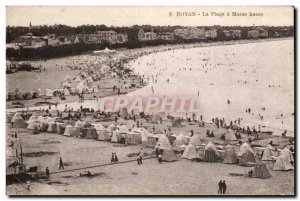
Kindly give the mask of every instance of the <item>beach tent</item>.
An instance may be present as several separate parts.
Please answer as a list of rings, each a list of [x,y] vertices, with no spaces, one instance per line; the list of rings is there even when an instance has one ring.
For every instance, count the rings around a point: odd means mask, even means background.
[[[106,47],[102,52],[105,53],[115,53],[117,51],[115,50],[111,50]]]
[[[275,159],[271,156],[273,156],[272,154],[272,150],[274,149],[269,143],[268,145],[263,152],[261,160],[264,161],[272,161]]]
[[[36,120],[40,122],[46,122],[44,117],[40,115],[41,116],[38,116]]]
[[[246,151],[248,151],[254,154],[254,152],[250,145],[248,143],[244,142],[240,147],[240,153],[239,151],[238,156],[242,156]]]
[[[281,154],[284,158],[288,158],[290,161],[294,161],[293,155],[292,154],[290,150],[286,147],[282,150],[281,149]]]
[[[173,145],[176,139],[176,136],[174,135],[169,135],[167,131],[166,135],[171,145]]]
[[[147,147],[154,148],[158,143],[158,139],[159,139],[158,135],[154,135],[149,133],[149,135],[147,137],[147,141],[142,141],[143,144]]]
[[[116,143],[121,142],[123,137],[122,134],[123,133],[119,133],[121,132],[117,130],[112,132],[111,142]]]
[[[243,153],[240,160],[239,161],[239,165],[243,166],[247,166],[247,167],[255,165],[253,164],[256,163],[255,157],[253,153],[248,150],[247,151]]]
[[[267,168],[265,164],[257,163],[254,166],[254,168],[252,176],[254,178],[258,178],[265,179],[271,177],[271,175]]]
[[[124,125],[118,127],[119,129],[120,134],[121,133],[125,133],[129,132],[128,128]]]
[[[57,127],[57,126],[55,122],[50,122],[49,121],[48,126],[47,132],[56,133]]]
[[[111,140],[111,131],[110,131],[106,128],[104,128],[99,131],[98,132],[98,136],[99,134],[98,139],[98,140],[107,141]]]
[[[96,129],[97,133],[98,131],[100,132],[103,128],[104,130],[104,126],[102,124],[98,123],[93,123],[92,126]],[[98,133],[98,134],[99,134],[100,133]]]
[[[83,128],[85,127],[86,123],[87,122],[83,121],[77,120],[79,121],[76,121],[74,126],[76,127]]]
[[[17,116],[12,119],[14,119],[13,124],[13,128],[26,128],[26,125],[27,127],[25,120],[20,116],[22,115],[18,116]]]
[[[72,88],[69,88],[69,92],[73,94],[77,91],[76,90],[74,87],[70,87]]]
[[[68,95],[70,95],[69,89],[65,88],[64,90],[63,88],[63,94],[67,96]]]
[[[238,163],[238,158],[236,152],[235,154],[235,150],[234,147],[230,146],[226,146],[226,150],[223,157],[223,163],[228,164],[234,164]]]
[[[162,157],[162,160],[165,161],[170,162],[177,161],[178,159],[174,151],[175,150],[164,150],[161,157]]]
[[[127,144],[132,145],[137,145],[142,143],[142,141],[141,134],[136,132],[127,132],[125,135],[125,137]]]
[[[29,120],[25,122],[28,124],[32,123],[30,122],[38,121],[37,118],[39,118],[35,115],[31,115],[29,119],[27,119]]]
[[[278,171],[282,171],[293,170],[294,168],[294,167],[291,163],[290,159],[288,157],[284,157],[281,152],[281,155],[277,158],[275,164],[274,162],[273,170]]]
[[[89,89],[85,84],[84,82],[80,82],[76,88],[75,91],[76,92],[80,94],[83,93],[88,93],[88,89]]]
[[[57,123],[57,129],[56,130],[57,134],[64,134],[66,125],[65,123]]]
[[[66,82],[62,84],[62,86],[64,89],[69,88],[72,86],[67,82]]]
[[[190,142],[190,143],[197,147],[197,146],[201,146],[202,144],[200,137],[200,135],[196,134],[195,134],[191,137]]]
[[[213,163],[211,162],[215,162],[217,161],[217,157],[216,152],[214,149],[210,148],[209,148],[205,150],[205,162],[209,162]]]
[[[215,162],[220,156],[219,152],[217,150],[216,146],[210,141],[209,140],[208,144],[205,145],[205,161],[208,162]],[[212,153],[213,152],[215,153]]]
[[[53,97],[53,90],[49,89],[46,89],[45,91],[45,95],[48,97]]]
[[[15,120],[15,119],[19,119],[22,118],[23,120],[22,113],[18,112],[16,112],[13,116],[11,120],[12,124]]]
[[[205,150],[210,149],[217,151],[217,149],[215,145],[210,141],[209,140],[208,144],[205,145]]]
[[[40,96],[39,92],[35,91],[31,91],[32,97],[34,99],[40,97]]]
[[[46,121],[48,124],[51,123],[55,123],[55,120],[57,119],[50,117],[49,116],[46,120]]]
[[[29,121],[29,123],[27,127],[27,129],[34,130],[39,130],[40,128],[40,122],[38,121]]]
[[[165,135],[161,135],[158,140],[157,144],[160,144],[160,149],[166,150],[170,150],[171,149],[171,145],[168,139]]]
[[[194,145],[190,144],[187,146],[186,146],[184,151],[181,157],[182,158],[191,159],[189,160],[199,158],[199,156]]]
[[[136,127],[132,129],[131,132],[139,133],[141,136],[142,144],[146,144],[144,143],[148,141],[148,136],[152,135],[146,130],[146,129],[142,127],[138,128],[136,128]]]
[[[42,132],[46,132],[48,129],[48,123],[46,122],[40,122],[40,131]]]
[[[227,129],[225,136],[225,141],[237,141],[237,139],[235,135],[233,130],[231,129]]]
[[[7,113],[6,116],[6,123],[11,123],[12,121],[12,119],[14,115],[11,113]]]
[[[181,121],[179,117],[177,117],[173,119],[172,122],[172,127],[181,127],[182,125],[181,126]]]
[[[155,114],[153,116],[152,114],[151,123],[159,124],[162,123],[162,118],[159,116],[161,115]]]
[[[73,126],[71,125],[66,125],[64,134],[62,135],[67,136],[73,136],[72,133]]]
[[[24,100],[27,100],[32,99],[32,93],[28,91],[27,91],[22,94],[24,95],[22,95]]]
[[[82,138],[87,139],[93,139],[97,140],[98,139],[98,135],[96,129],[94,128],[81,128],[82,134]]]
[[[62,93],[63,90],[61,89],[54,89],[53,92],[53,96],[55,97],[59,97]]]
[[[179,134],[181,135],[176,136],[176,139],[172,145],[172,149],[174,149],[176,151],[181,151],[185,150],[185,145],[189,144],[188,143],[187,139],[183,134]]]

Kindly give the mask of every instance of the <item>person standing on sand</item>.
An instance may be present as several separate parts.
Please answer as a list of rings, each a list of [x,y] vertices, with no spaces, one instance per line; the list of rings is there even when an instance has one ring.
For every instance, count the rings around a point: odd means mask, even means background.
[[[46,168],[46,172],[45,170],[46,176],[48,179],[50,175],[50,173],[49,168],[47,166]]]
[[[222,194],[222,189],[223,191],[222,186],[222,180],[220,180],[218,184],[219,189],[218,190],[218,194]]]
[[[114,154],[114,163],[118,163],[118,158],[115,152]]]
[[[111,163],[115,163],[115,159],[114,154],[113,152],[111,158]]]
[[[139,154],[137,158],[137,163],[138,165],[142,164],[141,158]]]
[[[62,169],[64,169],[62,158],[60,156],[59,166],[59,170]]]
[[[142,147],[140,153],[141,154],[139,154],[142,161],[142,159],[143,155],[144,157],[144,151]]]
[[[162,163],[162,155],[160,154],[159,153],[158,158],[159,163]]]
[[[160,149],[160,145],[159,143],[156,147],[156,157],[159,157],[161,150]]]
[[[223,189],[222,193],[225,194],[227,187],[226,182],[225,184],[225,180],[223,180],[222,185],[222,191]]]

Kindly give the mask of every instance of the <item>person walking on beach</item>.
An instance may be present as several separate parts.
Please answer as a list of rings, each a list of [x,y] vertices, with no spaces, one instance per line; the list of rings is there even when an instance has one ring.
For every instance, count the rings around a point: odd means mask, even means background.
[[[223,180],[222,185],[222,193],[225,194],[227,187],[226,182],[225,184],[225,180]]]
[[[59,170],[62,169],[64,169],[62,158],[60,156],[59,166]]]
[[[137,163],[138,165],[142,164],[142,159],[140,155],[138,155],[137,159]]]
[[[47,166],[46,168],[46,172],[45,170],[46,176],[48,179],[50,175],[50,173],[49,168]]]
[[[118,158],[115,152],[114,155],[114,162],[117,163],[118,163]]]
[[[114,154],[113,152],[111,158],[111,163],[115,163],[115,159]]]
[[[218,194],[222,194],[222,180],[220,180],[218,184],[219,189],[218,190]]]

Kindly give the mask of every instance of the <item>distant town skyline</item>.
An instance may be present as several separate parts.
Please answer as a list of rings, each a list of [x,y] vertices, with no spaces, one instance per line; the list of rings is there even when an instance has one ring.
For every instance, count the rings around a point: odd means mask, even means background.
[[[62,24],[75,27],[82,25],[98,25],[103,24],[107,26],[130,26],[134,25],[171,26],[179,25],[182,26],[211,26],[215,25],[226,26],[294,26],[294,12],[293,7],[57,7],[35,6],[31,7],[27,6],[20,6],[14,7],[8,6],[6,9],[6,26],[28,26],[31,21],[32,26]],[[264,16],[249,16],[250,11],[252,13],[262,13]],[[241,16],[232,16],[232,13],[237,13]],[[227,17],[227,11],[231,15]],[[209,16],[205,16],[206,12]],[[178,17],[178,11],[180,14]]]

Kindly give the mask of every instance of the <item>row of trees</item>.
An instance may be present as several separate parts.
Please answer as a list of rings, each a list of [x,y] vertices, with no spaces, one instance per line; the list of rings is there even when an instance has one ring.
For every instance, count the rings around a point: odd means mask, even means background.
[[[115,49],[120,48],[126,48],[130,49],[135,48],[139,48],[145,46],[153,46],[171,44],[182,44],[187,43],[216,41],[232,40],[233,38],[224,37],[223,30],[241,30],[241,39],[247,39],[247,31],[252,29],[254,27],[244,27],[236,26],[232,27],[224,26],[217,26],[203,27],[206,29],[217,29],[218,34],[217,38],[204,40],[194,39],[187,40],[177,37],[172,41],[155,40],[143,42],[139,41],[137,35],[139,30],[142,28],[146,31],[153,29],[155,33],[162,32],[173,32],[176,28],[185,28],[181,26],[158,26],[142,25],[140,26],[136,25],[129,27],[108,27],[104,25],[84,25],[76,27],[72,27],[65,25],[59,25],[49,26],[43,25],[45,26],[37,26],[30,29],[27,27],[15,27],[7,26],[6,33],[6,42],[9,43],[14,41],[20,36],[30,32],[37,36],[44,36],[48,34],[54,34],[57,36],[67,36],[84,33],[87,34],[95,33],[96,30],[113,30],[119,33],[126,33],[128,36],[128,42],[121,44],[113,44],[111,45],[107,43],[97,44],[88,44],[82,43],[66,45],[57,47],[47,46],[35,49],[27,49],[23,48],[16,50],[8,47],[6,51],[6,55],[7,59],[22,60],[45,59],[75,55],[91,51],[103,49],[106,47],[110,47]],[[294,26],[275,27],[263,26],[263,28],[268,31],[269,37],[275,37],[275,33],[277,33],[277,37],[286,37],[294,35]]]

